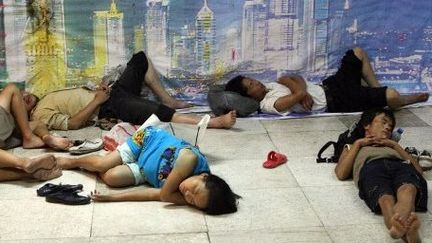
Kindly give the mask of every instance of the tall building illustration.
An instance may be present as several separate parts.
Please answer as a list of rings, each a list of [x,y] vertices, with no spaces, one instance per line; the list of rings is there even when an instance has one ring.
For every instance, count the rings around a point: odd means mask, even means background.
[[[265,45],[266,23],[267,13],[267,6],[264,0],[246,0],[243,6],[242,25],[241,32],[242,30],[241,37],[242,42],[241,45],[241,55],[243,61],[253,61],[263,67],[264,67],[265,63],[265,57],[264,53]]]
[[[171,59],[170,76],[174,76],[179,75],[183,76],[182,72],[186,70],[194,70],[195,62],[195,55],[194,57],[195,49],[195,34],[193,30],[193,26],[185,25],[180,29],[180,33],[178,35],[174,35],[172,39],[171,55]]]
[[[266,48],[265,53],[266,59],[266,63],[276,69],[285,69],[294,70],[300,68],[300,62],[298,52],[298,43],[300,31],[299,29],[298,10],[298,0],[270,0],[268,17],[267,21],[266,38]]]
[[[145,50],[145,34],[144,27],[143,25],[139,25],[134,27],[134,46],[133,53],[137,53],[137,52]]]
[[[36,9],[37,14],[30,19],[30,25],[27,23],[26,33],[24,41],[25,45],[25,54],[27,58],[26,62],[27,66],[27,83],[32,91],[38,95],[42,95],[50,91],[64,87],[66,84],[66,60],[65,56],[64,15],[63,0],[41,0],[33,3],[32,7]]]
[[[158,68],[158,71],[165,75],[167,74],[169,67],[169,59],[168,40],[166,31],[168,28],[168,14],[169,2],[161,0],[147,0],[147,10],[145,26],[146,39],[146,43],[147,47],[146,52],[155,64],[155,67]]]
[[[214,66],[215,60],[216,36],[216,20],[213,12],[208,6],[207,0],[204,0],[204,5],[198,13],[196,17],[196,58],[198,65],[198,71],[202,74],[209,74]]]
[[[3,50],[5,53],[6,74],[2,75],[1,80],[6,79],[9,81],[22,82],[26,80],[26,74],[22,71],[26,64],[26,58],[24,50],[24,39],[26,31],[26,24],[28,19],[26,11],[26,0],[2,0],[2,7],[4,15],[2,18],[4,25],[2,36],[5,45]]]
[[[108,69],[124,63],[126,62],[126,53],[124,40],[123,19],[123,13],[118,11],[115,1],[112,0],[109,11],[94,11],[94,37],[95,59],[95,72],[100,73],[106,73]]]

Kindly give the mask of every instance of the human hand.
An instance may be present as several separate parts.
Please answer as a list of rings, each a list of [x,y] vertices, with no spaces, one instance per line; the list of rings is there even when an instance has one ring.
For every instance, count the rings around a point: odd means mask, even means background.
[[[89,197],[90,195],[90,198],[94,201],[103,201],[108,202],[106,201],[111,201],[113,200],[111,196],[112,195],[102,194],[98,191],[96,190],[93,191],[91,191]]]
[[[374,143],[375,146],[381,146],[385,147],[394,148],[399,145],[397,142],[391,139],[385,138],[375,138]]]
[[[109,88],[105,90],[103,90],[101,89],[96,91],[94,99],[95,99],[95,100],[98,104],[102,104],[108,100],[110,96]]]
[[[360,147],[369,146],[370,146],[374,145],[376,138],[374,137],[363,137],[365,138],[358,139],[353,143],[356,144]]]
[[[304,97],[300,102],[300,103],[305,110],[307,111],[311,111],[314,103],[312,96],[307,92],[304,93],[306,93]]]

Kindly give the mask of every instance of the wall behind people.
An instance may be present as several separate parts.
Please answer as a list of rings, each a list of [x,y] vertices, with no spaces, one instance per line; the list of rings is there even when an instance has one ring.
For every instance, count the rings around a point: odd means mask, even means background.
[[[80,0],[69,1],[61,0],[2,0],[0,22],[0,84],[14,82],[39,95],[59,88],[99,81],[111,69],[126,62],[134,52],[144,49],[162,75],[169,91],[197,103],[205,102],[208,84],[223,83],[234,75],[243,74],[271,82],[284,73],[299,73],[309,80],[318,82],[323,77],[334,72],[343,53],[352,46],[360,46],[368,52],[373,66],[383,84],[394,87],[403,93],[418,91],[431,91],[432,81],[432,1],[390,0],[377,1],[373,0],[148,0],[100,0],[96,1]]]

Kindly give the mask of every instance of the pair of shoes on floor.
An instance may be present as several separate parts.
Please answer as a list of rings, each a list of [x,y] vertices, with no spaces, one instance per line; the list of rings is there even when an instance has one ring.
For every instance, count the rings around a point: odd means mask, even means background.
[[[69,153],[72,155],[81,155],[97,151],[102,149],[103,147],[103,141],[101,138],[98,138],[94,139],[86,139],[76,143],[79,144],[68,149]]]
[[[37,196],[45,197],[47,202],[64,204],[69,205],[82,205],[90,203],[90,197],[83,196],[77,194],[83,190],[83,184],[74,185],[70,185],[66,184],[64,185],[60,184],[58,185],[50,183],[46,183],[46,184],[37,190]]]
[[[421,152],[414,147],[406,147],[405,150],[408,153],[418,160],[418,162],[423,170],[424,171],[432,170],[432,152],[425,150],[421,151]]]
[[[267,160],[263,163],[263,167],[269,169],[274,168],[278,166],[287,162],[287,158],[284,154],[278,153],[274,151],[270,151],[267,156]]]

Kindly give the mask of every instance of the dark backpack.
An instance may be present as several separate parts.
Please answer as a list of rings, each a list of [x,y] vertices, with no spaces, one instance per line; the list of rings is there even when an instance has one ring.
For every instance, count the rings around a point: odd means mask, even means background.
[[[337,141],[330,141],[328,142],[319,150],[316,161],[318,163],[337,163],[345,145],[346,144],[352,144],[358,139],[362,137],[364,132],[362,131],[361,126],[357,123],[359,122],[356,122],[352,124],[350,128],[339,135]],[[322,153],[330,146],[333,145],[334,151],[333,155],[330,157],[322,157]]]

